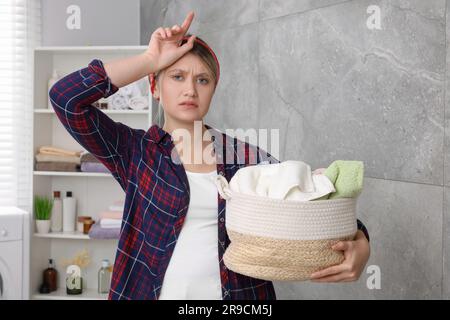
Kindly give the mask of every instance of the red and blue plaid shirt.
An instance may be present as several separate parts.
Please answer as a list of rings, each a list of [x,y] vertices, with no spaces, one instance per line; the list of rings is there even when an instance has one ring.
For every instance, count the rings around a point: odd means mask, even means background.
[[[50,99],[57,116],[72,137],[97,158],[109,169],[126,194],[121,230],[113,271],[109,299],[158,299],[166,270],[188,210],[190,195],[188,180],[183,165],[171,158],[174,142],[171,135],[156,125],[152,125],[147,131],[132,128],[119,122],[115,122],[92,104],[101,98],[105,98],[115,93],[118,89],[110,80],[100,60],[94,59],[87,67],[74,72],[59,80],[51,89],[49,93]],[[276,299],[275,291],[272,282],[246,276],[227,269],[222,258],[224,253],[230,242],[225,227],[225,200],[218,195],[218,251],[223,300],[248,299],[255,300]],[[217,162],[217,172],[229,181],[239,168],[260,163],[276,163],[280,161],[258,147],[231,137],[205,124],[211,134]],[[358,227],[368,236],[367,230],[358,219]]]

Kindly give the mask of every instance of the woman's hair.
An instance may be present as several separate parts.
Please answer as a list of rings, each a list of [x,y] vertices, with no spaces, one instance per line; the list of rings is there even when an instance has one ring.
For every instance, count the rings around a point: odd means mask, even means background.
[[[196,40],[194,42],[193,48],[187,52],[198,56],[205,64],[211,73],[213,77],[213,83],[217,84],[218,73],[219,67],[215,59],[209,50],[199,43],[198,44],[197,39],[205,43],[200,37],[196,36]],[[158,109],[158,113],[156,119],[158,125],[162,128],[163,121],[162,116],[163,118],[162,105],[162,98],[160,97]],[[159,82],[159,76],[164,69],[155,73],[155,82]],[[186,43],[188,39],[183,39],[180,46]],[[189,37],[192,35],[188,33],[184,37]],[[160,86],[160,93],[162,89]]]

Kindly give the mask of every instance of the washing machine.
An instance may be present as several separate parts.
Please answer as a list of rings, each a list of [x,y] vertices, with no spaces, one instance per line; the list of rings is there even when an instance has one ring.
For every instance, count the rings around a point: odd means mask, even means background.
[[[23,249],[23,232],[24,220],[26,216],[26,212],[16,207],[0,207],[0,300],[17,300],[22,299]]]

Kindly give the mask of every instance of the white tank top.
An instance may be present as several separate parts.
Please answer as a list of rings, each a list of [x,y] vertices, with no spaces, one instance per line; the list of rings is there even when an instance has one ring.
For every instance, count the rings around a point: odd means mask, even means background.
[[[192,299],[207,300],[222,300],[222,295],[219,263],[218,256],[218,227],[217,223],[218,213],[217,187],[213,181],[218,172],[200,173],[186,171],[190,189],[190,201],[186,217],[164,277],[159,300],[188,300]]]

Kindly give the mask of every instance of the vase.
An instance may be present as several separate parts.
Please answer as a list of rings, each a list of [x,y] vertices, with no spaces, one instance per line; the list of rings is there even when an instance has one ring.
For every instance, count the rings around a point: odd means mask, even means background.
[[[36,220],[37,233],[42,234],[49,233],[51,224],[51,220]]]

